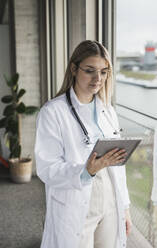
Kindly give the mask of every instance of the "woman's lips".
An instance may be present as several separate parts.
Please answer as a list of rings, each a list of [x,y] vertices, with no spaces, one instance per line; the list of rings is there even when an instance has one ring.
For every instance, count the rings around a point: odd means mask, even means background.
[[[90,84],[90,86],[95,88],[100,86],[100,84]]]

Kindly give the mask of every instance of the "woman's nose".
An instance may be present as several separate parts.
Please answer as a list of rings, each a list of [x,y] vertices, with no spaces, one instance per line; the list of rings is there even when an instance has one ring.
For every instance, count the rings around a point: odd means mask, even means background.
[[[101,81],[101,72],[100,71],[96,71],[95,74],[95,78],[98,80],[96,81]]]

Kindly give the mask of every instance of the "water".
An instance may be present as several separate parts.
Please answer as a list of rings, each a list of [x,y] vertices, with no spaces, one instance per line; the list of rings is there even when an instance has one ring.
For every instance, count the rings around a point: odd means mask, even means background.
[[[128,84],[117,82],[116,85],[116,101],[117,103],[125,106],[135,110],[143,113],[144,114],[157,118],[157,89],[150,89]]]
[[[157,126],[157,120],[153,119],[157,117],[157,89],[151,89],[140,87],[139,86],[122,83],[118,81],[116,84],[116,103],[124,106],[134,110],[136,110],[134,111],[131,111],[123,107],[119,107],[118,104],[116,108],[119,116],[119,120],[121,127],[125,130],[124,135],[129,135],[141,136],[141,134],[147,133],[148,136],[149,134],[149,130],[154,130]],[[141,114],[135,112],[136,111],[143,113]]]

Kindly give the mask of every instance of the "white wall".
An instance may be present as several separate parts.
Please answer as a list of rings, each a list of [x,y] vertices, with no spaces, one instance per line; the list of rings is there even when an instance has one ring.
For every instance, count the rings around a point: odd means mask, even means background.
[[[17,71],[20,75],[20,86],[26,89],[26,93],[22,99],[26,105],[31,105],[40,106],[40,86],[39,59],[39,38],[38,15],[38,4],[36,0],[14,0],[15,8],[15,20],[16,42],[16,57]],[[27,116],[22,119],[21,128],[22,126],[22,156],[26,156],[30,155],[34,160],[34,151],[35,135],[35,131],[36,127],[35,126],[36,116]],[[35,161],[33,164],[33,173],[35,173]]]
[[[5,95],[10,94],[9,88],[7,86],[4,79],[3,75],[10,76],[10,63],[9,44],[9,26],[7,25],[0,25],[0,99]],[[2,146],[2,151],[3,151],[2,155],[6,158],[8,158],[8,154],[9,154],[8,150],[4,144],[3,139],[4,130],[2,129],[0,129],[0,134]],[[0,100],[0,120],[3,116],[3,112],[5,105]]]

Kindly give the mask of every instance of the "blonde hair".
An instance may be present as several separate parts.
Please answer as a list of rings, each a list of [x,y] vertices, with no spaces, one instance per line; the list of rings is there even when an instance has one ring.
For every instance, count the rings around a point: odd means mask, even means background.
[[[99,56],[105,59],[105,60],[108,64],[109,71],[108,72],[106,80],[103,87],[99,90],[98,95],[103,102],[103,103],[108,104],[111,102],[112,88],[112,67],[111,60],[109,54],[107,50],[103,45],[96,41],[86,40],[82,42],[75,48],[75,49],[71,57],[67,67],[63,82],[61,88],[57,94],[56,97],[60,95],[65,93],[69,88],[75,84],[75,77],[72,73],[71,68],[72,62],[76,67],[77,71],[78,67],[83,60],[91,56]]]

